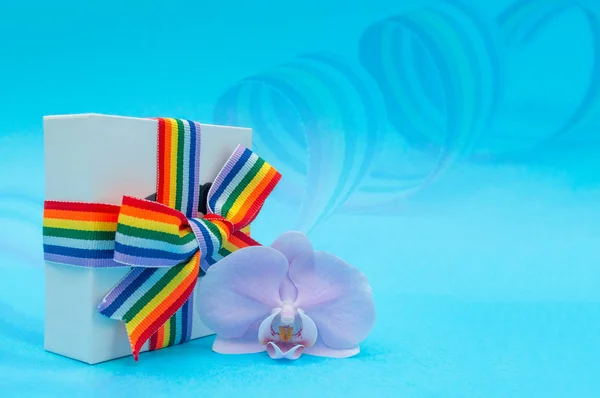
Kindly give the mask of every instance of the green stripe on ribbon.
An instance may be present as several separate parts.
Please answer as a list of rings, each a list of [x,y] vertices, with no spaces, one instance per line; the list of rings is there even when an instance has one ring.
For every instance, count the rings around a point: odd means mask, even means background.
[[[130,321],[159,293],[166,287],[170,281],[176,277],[176,276],[187,264],[187,262],[170,268],[132,307],[123,315],[122,319],[126,322]],[[164,268],[155,271],[158,272],[164,272]]]
[[[169,341],[168,345],[170,346],[174,344],[175,342],[175,338],[177,334],[177,314],[173,316],[169,319],[170,325],[170,332]]]
[[[237,185],[229,196],[227,200],[222,209],[222,214],[227,214],[228,216],[231,208],[237,199],[248,185],[254,178],[258,173],[263,166],[265,161],[259,157],[249,171]]]
[[[89,241],[97,240],[110,241],[115,239],[115,231],[94,231],[78,230],[62,228],[43,227],[43,234],[46,236],[69,238],[83,240],[91,240]]]
[[[182,237],[178,235],[135,227],[122,224],[118,224],[117,232],[127,236],[163,242],[178,245],[184,245],[195,240],[195,235],[191,232]],[[114,238],[114,232],[113,234],[113,240]]]

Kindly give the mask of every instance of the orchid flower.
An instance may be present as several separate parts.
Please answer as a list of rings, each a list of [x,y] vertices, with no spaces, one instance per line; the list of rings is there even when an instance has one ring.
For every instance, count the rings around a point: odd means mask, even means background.
[[[229,255],[209,268],[197,291],[196,301],[200,320],[217,335],[213,347],[214,352],[226,354],[256,353],[266,351],[272,359],[286,358],[294,360],[304,354],[342,358],[356,355],[359,351],[359,343],[366,339],[375,322],[375,311],[372,290],[364,274],[331,254],[314,250],[308,238],[300,232],[288,232],[280,236],[270,247],[254,246],[241,249]]]

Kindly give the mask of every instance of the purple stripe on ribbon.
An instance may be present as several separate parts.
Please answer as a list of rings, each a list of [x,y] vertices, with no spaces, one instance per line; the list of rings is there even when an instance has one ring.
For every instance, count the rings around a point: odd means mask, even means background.
[[[74,257],[50,253],[44,253],[44,261],[49,262],[56,263],[69,266],[75,266],[89,268],[110,268],[123,267],[123,264],[117,263],[112,259],[108,258],[104,259],[88,258]]]
[[[233,153],[217,176],[217,178],[212,185],[208,194],[208,200],[207,209],[208,213],[212,213],[215,214],[215,210],[218,200],[231,181],[235,176],[236,173],[232,173],[233,168],[236,166],[244,154],[247,149],[239,145],[238,145]],[[242,164],[249,159],[250,153],[248,153],[244,158]]]
[[[185,123],[189,128],[186,132],[189,136],[189,153],[186,159],[189,159],[187,167],[189,173],[188,176],[188,180],[183,182],[187,187],[186,209],[181,209],[187,218],[193,217],[194,209],[197,208],[194,198],[195,191],[194,186],[194,176],[196,164],[196,145],[195,134],[196,136],[195,126],[192,121],[186,119]]]
[[[155,273],[157,269],[137,268],[133,268],[119,283],[102,301],[98,306],[98,310],[104,315],[110,317],[126,302],[128,298],[132,296],[137,290],[141,286]]]
[[[198,208],[197,204],[199,200],[200,192],[200,167],[201,145],[201,127],[199,123],[194,122],[197,133],[195,138],[196,140],[196,155],[194,173],[194,196],[195,212],[193,217],[198,217]]]
[[[200,251],[200,255],[201,259],[207,256],[209,249],[206,244],[212,244],[212,241],[208,240],[208,242],[201,228],[205,229],[206,227],[202,225],[202,221],[198,219],[190,219],[189,224],[196,239]]]
[[[200,151],[201,153],[201,128],[199,124],[188,119],[190,134],[189,162],[188,167],[190,172],[189,176],[188,195],[188,207],[186,211],[186,216],[189,218],[194,218],[198,216],[199,185]]]
[[[131,266],[148,267],[172,267],[180,264],[187,260],[179,260],[159,258],[149,257],[143,257],[125,254],[121,252],[115,252],[114,260],[116,263],[120,263],[119,266],[127,265]]]
[[[99,305],[98,308],[99,311],[103,311],[107,307],[113,303],[116,298],[122,294],[125,290],[129,288],[133,282],[135,282],[139,275],[144,272],[144,268],[136,268],[128,273],[113,289],[103,300]]]

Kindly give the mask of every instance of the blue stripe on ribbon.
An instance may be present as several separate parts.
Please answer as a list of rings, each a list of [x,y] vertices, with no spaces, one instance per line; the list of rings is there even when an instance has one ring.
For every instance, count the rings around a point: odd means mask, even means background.
[[[202,244],[200,241],[199,244],[201,251],[201,258],[206,258],[211,257],[214,250],[214,246],[211,237],[210,231],[202,221],[198,219],[191,219],[188,221],[192,222],[198,226],[198,230],[202,233]],[[205,247],[201,247],[203,242]]]
[[[184,304],[180,310],[181,314],[181,331],[179,343],[183,343],[183,342],[187,341],[188,323],[188,308],[190,300],[189,298]]]
[[[175,336],[173,340],[173,345],[180,344],[181,342],[181,337],[183,334],[182,325],[183,307],[182,307],[174,314],[175,320]]]
[[[186,304],[187,308],[186,306],[185,318],[187,322],[187,326],[184,330],[185,334],[185,338],[184,342],[187,341],[191,340],[191,336],[193,320],[193,310],[194,304],[193,297],[191,297],[191,298],[187,300]]]
[[[173,260],[181,262],[188,260],[198,251],[198,247],[196,247],[192,250],[184,253],[173,253],[173,252],[156,249],[141,248],[134,246],[130,246],[119,242],[115,242],[115,249],[114,251],[124,255],[146,258],[158,259]]]
[[[211,256],[206,258],[206,262],[210,265],[212,265],[216,263],[217,261]]]
[[[236,176],[247,161],[252,153],[246,148],[243,153],[238,160],[229,173],[228,173],[209,200],[210,210],[214,212],[215,207],[217,201],[223,192],[233,179]]]
[[[127,277],[128,278],[133,278],[133,280],[129,286],[107,307],[100,311],[104,316],[110,317],[117,311],[130,296],[158,270],[158,268],[147,268],[135,267]]]
[[[50,254],[54,254],[80,258],[103,259],[112,259],[114,255],[114,250],[104,250],[82,249],[66,247],[44,244],[43,247],[44,252]]]

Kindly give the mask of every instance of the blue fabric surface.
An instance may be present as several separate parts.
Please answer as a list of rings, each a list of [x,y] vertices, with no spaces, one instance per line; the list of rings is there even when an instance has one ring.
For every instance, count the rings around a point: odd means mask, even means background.
[[[598,288],[598,254],[593,243],[599,217],[598,208],[585,199],[589,194],[550,190],[548,183],[531,181],[503,180],[512,190],[473,194],[454,201],[447,195],[443,204],[437,201],[412,207],[410,216],[392,218],[352,215],[335,216],[310,234],[317,248],[335,253],[362,269],[371,281],[376,300],[378,321],[359,356],[344,361],[304,356],[295,362],[275,362],[266,355],[226,356],[211,352],[212,336],[185,345],[141,355],[139,364],[129,357],[90,367],[43,351],[44,290],[39,231],[41,202],[13,201],[15,212],[27,213],[34,219],[29,223],[3,219],[2,241],[11,243],[11,251],[2,250],[0,289],[0,391],[9,396],[24,394],[29,397],[64,396],[72,397],[137,396],[251,396],[290,394],[341,397],[393,396],[442,397],[594,397],[600,388],[597,359],[600,354]],[[254,234],[267,244],[278,234],[279,205],[271,201],[257,221]],[[496,176],[495,187],[503,182]],[[535,198],[535,205],[525,203]]]

